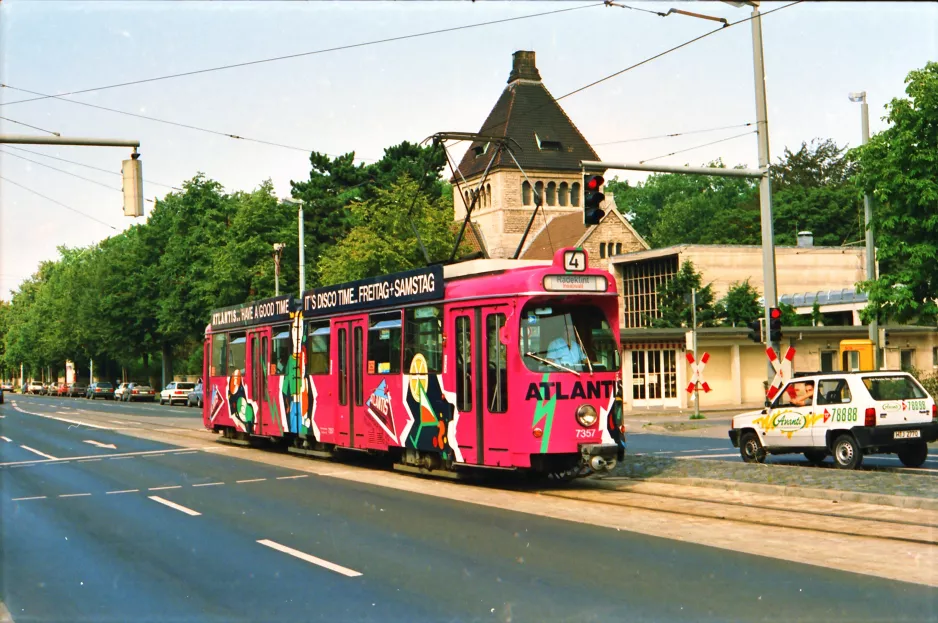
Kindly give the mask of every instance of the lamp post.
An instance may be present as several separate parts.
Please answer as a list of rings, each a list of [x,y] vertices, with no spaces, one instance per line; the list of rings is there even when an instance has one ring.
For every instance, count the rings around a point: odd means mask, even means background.
[[[298,294],[301,298],[305,290],[305,254],[304,231],[304,218],[303,201],[290,198],[287,198],[282,201],[291,205],[296,205],[298,209],[298,230],[299,252],[299,290]]]
[[[279,296],[279,277],[281,257],[285,245],[282,243],[273,243],[273,255],[275,267],[275,296]]]
[[[876,272],[874,234],[872,226],[872,204],[870,196],[867,192],[864,196],[866,258],[866,274],[867,280],[876,280]],[[865,91],[853,92],[848,95],[850,102],[861,103],[861,144],[866,145],[869,140],[869,110]],[[871,320],[869,326],[869,338],[874,344],[875,367],[880,370],[882,366],[882,359],[880,349],[878,327],[878,319],[874,316]]]

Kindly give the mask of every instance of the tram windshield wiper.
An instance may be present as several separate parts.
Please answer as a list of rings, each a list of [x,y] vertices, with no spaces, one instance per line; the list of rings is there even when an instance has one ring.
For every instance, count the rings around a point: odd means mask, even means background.
[[[589,370],[590,376],[593,376],[593,368],[591,362],[587,353],[584,345],[579,335],[579,333],[575,325],[573,325],[574,332],[580,348],[582,357],[585,361]]]
[[[525,355],[543,363],[550,365],[559,369],[563,371],[570,372],[574,374],[579,377],[580,373],[572,369],[568,368],[550,360],[540,357],[536,355],[532,352],[526,352]]]

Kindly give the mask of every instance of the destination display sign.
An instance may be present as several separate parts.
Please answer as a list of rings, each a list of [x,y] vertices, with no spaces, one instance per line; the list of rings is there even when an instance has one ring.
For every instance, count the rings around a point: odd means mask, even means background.
[[[608,285],[606,278],[599,275],[568,275],[548,275],[544,277],[543,285],[545,290],[550,291],[570,291],[593,292],[606,292]]]
[[[338,285],[319,288],[303,293],[303,311],[305,317],[348,312],[379,307],[400,306],[418,302],[443,299],[444,293],[443,270],[441,266],[432,266]]]
[[[289,321],[291,311],[295,311],[295,303],[292,295],[284,295],[277,297],[255,301],[243,304],[219,309],[212,312],[211,327],[213,331],[234,328],[284,321]]]

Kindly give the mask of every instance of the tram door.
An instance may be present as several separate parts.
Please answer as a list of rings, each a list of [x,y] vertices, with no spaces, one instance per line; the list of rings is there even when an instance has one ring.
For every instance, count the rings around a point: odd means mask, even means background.
[[[264,327],[248,332],[246,359],[246,375],[249,403],[253,412],[253,435],[269,435],[278,433],[271,420],[268,396],[269,384],[271,331],[271,327]]]
[[[467,463],[510,466],[510,429],[507,418],[507,345],[504,340],[507,311],[497,308],[453,310],[449,324],[454,338],[450,356],[455,363],[456,408],[460,413],[457,440],[463,458]]]
[[[335,420],[336,444],[345,447],[363,447],[365,436],[363,376],[364,352],[364,320],[355,320],[335,323],[336,331],[336,354],[338,409]]]

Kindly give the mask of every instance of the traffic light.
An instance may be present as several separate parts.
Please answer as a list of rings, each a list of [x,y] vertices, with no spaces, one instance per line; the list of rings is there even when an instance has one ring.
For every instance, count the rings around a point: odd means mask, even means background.
[[[600,207],[605,198],[604,194],[599,191],[604,182],[604,178],[599,175],[586,175],[584,178],[584,225],[588,226],[599,224],[605,213]]]
[[[763,319],[757,319],[748,324],[749,330],[749,339],[757,343],[763,343]]]
[[[777,308],[770,308],[770,332],[769,330],[770,341],[774,343],[780,341],[782,337],[782,323],[781,319],[782,313],[781,309]]]

